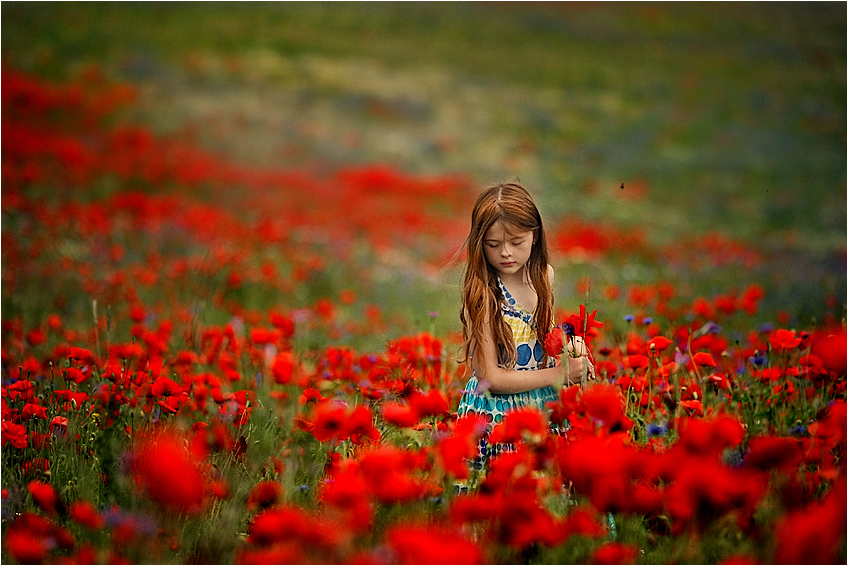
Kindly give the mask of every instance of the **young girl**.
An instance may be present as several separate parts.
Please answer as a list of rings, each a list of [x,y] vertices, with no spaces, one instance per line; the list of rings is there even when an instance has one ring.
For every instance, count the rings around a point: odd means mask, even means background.
[[[531,195],[517,182],[491,186],[479,195],[472,212],[471,229],[466,242],[467,257],[462,286],[462,309],[460,315],[463,327],[465,361],[470,360],[474,372],[466,386],[458,410],[459,417],[473,412],[484,416],[491,425],[502,420],[507,411],[520,407],[534,407],[544,411],[546,402],[558,400],[558,387],[580,382],[584,371],[594,380],[594,370],[582,340],[576,337],[568,362],[557,365],[557,361],[548,357],[543,346],[546,334],[555,326],[553,319],[553,296],[554,270],[548,263],[547,243],[541,217]],[[486,459],[504,448],[487,446],[485,440],[481,441],[477,468],[481,467]]]

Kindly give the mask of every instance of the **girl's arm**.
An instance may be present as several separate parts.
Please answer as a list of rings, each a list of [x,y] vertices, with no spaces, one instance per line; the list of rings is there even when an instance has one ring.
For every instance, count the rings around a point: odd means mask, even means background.
[[[556,386],[560,384],[571,385],[580,381],[584,371],[584,364],[588,369],[590,378],[594,378],[594,369],[588,358],[586,348],[581,339],[576,339],[575,350],[579,353],[578,357],[564,358],[562,363],[555,367],[535,370],[511,370],[498,367],[498,355],[492,331],[490,319],[487,315],[484,319],[484,332],[481,343],[472,345],[475,352],[482,352],[483,362],[479,360],[480,356],[472,356],[472,365],[479,382],[488,381],[490,392],[503,394],[508,393],[519,393],[547,386]]]

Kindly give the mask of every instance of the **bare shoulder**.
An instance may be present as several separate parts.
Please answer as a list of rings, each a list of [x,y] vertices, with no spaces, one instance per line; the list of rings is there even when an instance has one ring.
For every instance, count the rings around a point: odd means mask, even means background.
[[[555,278],[555,274],[554,269],[550,264],[547,267],[547,274],[550,286],[553,288]]]

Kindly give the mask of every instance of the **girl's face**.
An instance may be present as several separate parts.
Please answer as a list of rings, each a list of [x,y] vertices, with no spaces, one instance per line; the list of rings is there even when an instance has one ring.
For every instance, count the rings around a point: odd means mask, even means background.
[[[484,253],[487,261],[498,273],[501,277],[514,275],[523,269],[529,260],[534,242],[534,231],[517,231],[513,228],[509,231],[502,222],[498,221],[491,226],[484,235],[483,242]]]

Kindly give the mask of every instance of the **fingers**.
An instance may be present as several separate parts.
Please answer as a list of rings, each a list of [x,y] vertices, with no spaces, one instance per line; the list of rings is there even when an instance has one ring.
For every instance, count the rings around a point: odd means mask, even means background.
[[[588,351],[585,342],[582,337],[575,336],[568,340],[567,347],[568,351],[578,356],[588,356]]]

